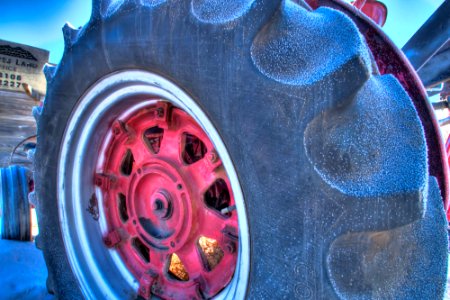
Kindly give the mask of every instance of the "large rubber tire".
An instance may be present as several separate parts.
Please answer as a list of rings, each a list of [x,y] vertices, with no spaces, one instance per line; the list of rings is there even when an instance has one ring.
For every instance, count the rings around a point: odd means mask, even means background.
[[[364,41],[351,21],[341,13],[324,7],[313,11],[303,2],[258,0],[228,1],[166,1],[162,0],[124,1],[93,1],[92,18],[80,31],[64,27],[65,53],[57,69],[47,68],[48,90],[44,107],[38,122],[38,139],[35,164],[35,176],[41,244],[48,267],[50,288],[61,299],[82,299],[80,285],[67,256],[60,226],[57,171],[66,124],[83,94],[99,80],[115,72],[130,69],[149,71],[170,79],[192,96],[218,130],[236,168],[244,196],[250,233],[250,277],[245,296],[252,299],[329,299],[340,298],[439,299],[444,295],[447,267],[447,237],[445,216],[436,180],[428,175],[426,142],[419,119],[410,99],[394,77],[378,75]]]
[[[0,168],[0,221],[0,235],[1,239],[6,239],[24,241],[30,241],[31,237],[31,223],[30,206],[28,200],[29,186],[29,182],[27,174],[29,172],[26,168],[19,166],[10,166],[9,168]]]

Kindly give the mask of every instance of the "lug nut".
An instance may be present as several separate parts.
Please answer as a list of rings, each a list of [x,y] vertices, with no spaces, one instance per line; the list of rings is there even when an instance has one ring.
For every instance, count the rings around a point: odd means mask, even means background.
[[[121,237],[118,231],[116,230],[114,230],[109,233],[103,238],[104,244],[109,248],[113,247],[120,243],[121,241]]]
[[[157,114],[159,118],[162,118],[164,115],[164,109],[161,107],[160,106],[157,110]]]
[[[217,160],[217,154],[214,152],[216,151],[212,151],[208,153],[208,158],[210,162],[215,163]]]

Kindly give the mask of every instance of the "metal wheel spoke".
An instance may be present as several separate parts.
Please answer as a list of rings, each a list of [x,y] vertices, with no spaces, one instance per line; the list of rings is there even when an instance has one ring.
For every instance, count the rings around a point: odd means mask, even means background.
[[[160,150],[158,154],[159,156],[168,158],[173,161],[179,163],[181,162],[180,147],[181,136],[181,132],[179,130],[173,129],[165,129],[163,137],[161,143]]]
[[[130,146],[129,144],[129,148],[133,155],[135,162],[136,165],[142,165],[148,158],[151,155],[147,147],[144,142],[142,138],[136,138]]]
[[[226,174],[222,166],[220,161],[216,163],[212,163],[205,158],[197,162],[186,166],[184,166],[186,172],[190,174],[193,181],[194,181],[197,188],[195,192],[198,193],[200,198],[203,198],[204,193],[214,184],[214,182],[221,178],[226,178]]]
[[[115,189],[117,192],[118,193],[123,193],[125,196],[128,192],[128,190],[130,182],[130,178],[126,176],[120,175],[117,179],[117,183],[115,187]]]
[[[165,264],[168,258],[168,254],[151,249],[150,254],[150,262],[152,267],[152,271],[160,273],[164,272]]]
[[[177,254],[180,258],[185,268],[188,273],[190,278],[195,278],[201,275],[204,271],[205,269],[200,255],[195,244],[192,244],[187,247],[183,248],[182,250],[177,252]]]
[[[200,235],[218,240],[222,239],[224,233],[223,232],[226,227],[232,227],[236,225],[230,217],[221,216],[220,214],[208,208],[209,209],[205,209],[203,216],[203,224],[205,225],[200,231]]]

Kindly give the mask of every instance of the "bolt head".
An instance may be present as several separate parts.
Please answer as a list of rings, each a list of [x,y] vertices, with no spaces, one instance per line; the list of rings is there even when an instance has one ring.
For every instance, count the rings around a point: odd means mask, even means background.
[[[213,162],[213,163],[217,161],[217,154],[213,151],[208,153],[208,157],[209,161]]]
[[[164,109],[161,107],[157,109],[157,114],[159,118],[162,118],[164,115]]]

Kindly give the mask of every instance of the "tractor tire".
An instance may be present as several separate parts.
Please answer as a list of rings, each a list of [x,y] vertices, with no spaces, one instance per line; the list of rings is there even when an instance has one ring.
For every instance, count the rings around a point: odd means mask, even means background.
[[[171,1],[167,0],[111,1],[94,0],[91,20],[81,29],[64,26],[65,51],[60,65],[44,69],[49,84],[44,106],[38,117],[38,139],[35,157],[35,183],[40,240],[49,273],[48,287],[59,299],[149,298],[149,290],[161,298],[184,298],[178,294],[164,293],[164,286],[156,286],[148,274],[140,278],[125,275],[128,262],[115,252],[120,246],[107,248],[117,236],[113,233],[107,243],[102,240],[106,200],[99,197],[93,179],[100,157],[102,141],[112,127],[127,131],[116,119],[129,111],[131,107],[156,96],[181,108],[199,122],[218,151],[235,193],[239,230],[239,254],[233,281],[217,296],[226,299],[438,299],[444,296],[447,268],[447,225],[442,201],[435,178],[428,174],[427,147],[422,126],[410,98],[394,77],[378,73],[364,40],[351,20],[336,10],[321,7],[314,11],[304,2],[258,0],[228,1]],[[202,281],[196,281],[200,291],[194,298],[213,298]],[[115,180],[103,181],[95,183],[103,188]],[[132,172],[124,167],[122,173]]]
[[[17,240],[22,241],[31,241],[31,223],[30,206],[28,200],[29,184],[27,175],[28,171],[26,168],[19,166],[10,166],[9,168],[0,168],[0,221],[0,235],[1,239]]]

